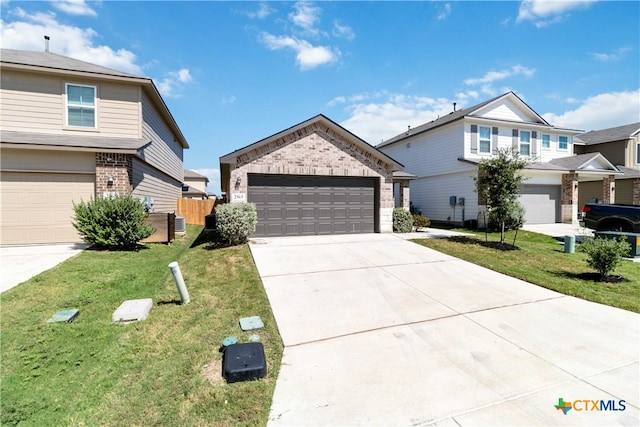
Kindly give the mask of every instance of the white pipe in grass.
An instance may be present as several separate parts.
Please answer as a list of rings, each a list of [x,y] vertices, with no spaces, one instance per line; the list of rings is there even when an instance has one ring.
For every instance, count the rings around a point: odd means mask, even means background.
[[[189,304],[190,300],[189,294],[183,279],[180,268],[177,262],[174,261],[168,265],[173,275],[178,291],[180,295],[182,305],[183,304]]]

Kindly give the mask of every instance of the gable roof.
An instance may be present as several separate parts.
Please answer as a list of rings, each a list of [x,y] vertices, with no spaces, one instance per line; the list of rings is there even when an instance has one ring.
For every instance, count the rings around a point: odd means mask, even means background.
[[[613,173],[617,173],[621,172],[600,153],[596,152],[597,153],[590,153],[553,159],[548,163],[558,166],[567,170],[574,170],[581,171],[590,170],[609,171]]]
[[[48,52],[27,51],[7,49],[0,49],[0,67],[17,70],[43,72],[66,75],[72,75],[133,83],[139,84],[147,94],[183,148],[190,148],[187,141],[159,92],[152,79],[118,71],[83,61]]]
[[[282,131],[220,157],[220,164],[230,163],[234,163],[237,156],[241,155],[267,144],[284,136],[291,134],[312,124],[318,123],[329,127],[334,131],[340,134],[361,148],[372,153],[393,165],[393,170],[402,170],[404,166],[376,148],[322,114],[318,115]]]
[[[524,111],[535,119],[527,124],[534,124],[552,128],[550,124],[530,107],[512,91],[506,93],[470,107],[449,113],[448,115],[444,116],[430,122],[411,129],[380,143],[375,147],[381,148],[403,140],[409,137],[414,136],[468,117],[472,117],[481,110],[491,105],[507,99],[516,104]]]
[[[574,143],[587,145],[591,145],[609,142],[629,139],[639,134],[640,132],[640,122],[634,123],[596,131],[591,131],[578,135],[574,137]]]
[[[185,168],[184,173],[184,178],[187,179],[187,178],[192,179],[198,179],[203,180],[207,182],[209,181],[208,177],[207,177],[196,172],[192,170],[186,170]]]

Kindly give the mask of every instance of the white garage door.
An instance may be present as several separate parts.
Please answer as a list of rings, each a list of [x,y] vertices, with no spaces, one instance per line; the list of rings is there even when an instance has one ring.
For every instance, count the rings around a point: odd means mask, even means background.
[[[529,224],[542,224],[555,223],[560,221],[561,207],[560,186],[554,185],[524,185],[521,189],[521,195],[519,199],[520,203],[525,207],[525,222]]]
[[[0,176],[0,195],[1,215],[0,244],[63,243],[81,241],[75,229],[72,225],[73,209],[73,202],[87,201],[94,196],[94,187],[95,176],[90,174],[41,173],[2,172]]]

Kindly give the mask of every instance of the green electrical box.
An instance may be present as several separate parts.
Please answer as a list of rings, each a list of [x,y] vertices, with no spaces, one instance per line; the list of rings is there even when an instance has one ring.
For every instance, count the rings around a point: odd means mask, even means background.
[[[631,248],[628,256],[633,258],[636,257],[640,257],[640,233],[621,232],[611,231],[596,231],[594,233],[595,237],[610,238],[614,238],[616,239],[623,238],[630,244]]]

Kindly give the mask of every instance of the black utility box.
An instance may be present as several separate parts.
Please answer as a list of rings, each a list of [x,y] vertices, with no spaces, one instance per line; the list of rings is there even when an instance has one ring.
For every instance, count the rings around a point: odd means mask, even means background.
[[[223,375],[228,383],[259,379],[266,376],[267,370],[263,345],[259,342],[233,344],[228,346],[224,351],[223,362]]]

